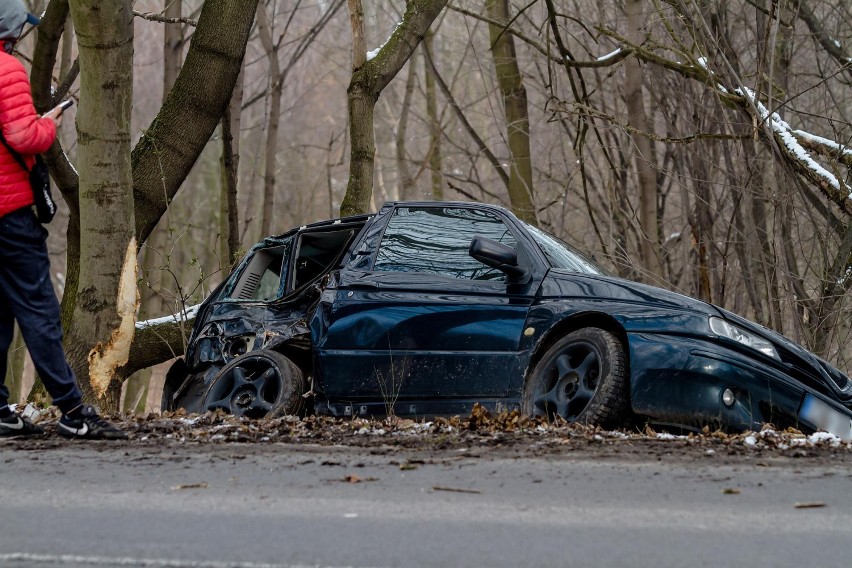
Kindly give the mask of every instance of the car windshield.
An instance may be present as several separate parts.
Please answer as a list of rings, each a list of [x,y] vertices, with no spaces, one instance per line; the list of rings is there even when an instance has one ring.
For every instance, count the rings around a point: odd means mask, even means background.
[[[553,268],[562,269],[588,274],[608,275],[606,271],[591,259],[555,237],[535,227],[525,223],[525,226],[534,239]]]

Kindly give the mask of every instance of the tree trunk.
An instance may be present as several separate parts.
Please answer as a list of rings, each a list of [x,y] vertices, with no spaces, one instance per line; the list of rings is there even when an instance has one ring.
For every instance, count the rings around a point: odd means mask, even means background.
[[[351,139],[350,174],[346,194],[340,208],[341,216],[360,214],[368,211],[372,194],[375,141],[373,116],[374,106],[382,91],[404,65],[421,41],[431,24],[446,4],[448,0],[409,0],[402,20],[372,59],[367,60],[363,39],[363,13],[359,0],[349,0],[353,34],[353,74],[347,91]]]
[[[498,84],[502,95],[507,131],[507,141],[510,153],[510,172],[508,190],[513,212],[524,221],[537,225],[538,221],[535,206],[530,151],[528,105],[526,91],[518,64],[513,35],[506,29],[509,21],[509,9],[508,0],[486,0],[486,11],[491,21],[500,23],[488,23]]]
[[[221,160],[222,178],[222,192],[220,196],[220,231],[222,243],[221,262],[223,269],[227,272],[236,260],[239,253],[240,242],[239,237],[239,213],[237,203],[240,137],[241,111],[243,92],[243,80],[244,74],[240,73],[233,94],[231,102],[221,122],[222,136],[222,156]]]
[[[428,31],[424,38],[422,47],[424,51],[428,52],[424,58],[425,86],[426,103],[430,137],[428,159],[431,175],[432,199],[438,201],[444,200],[444,193],[442,169],[441,141],[442,131],[441,123],[437,108],[437,94],[435,77],[427,61],[434,60],[434,51],[433,46],[434,32]]]
[[[136,244],[130,156],[131,150],[132,67],[127,64],[133,58],[133,19],[132,4],[129,0],[105,3],[95,0],[72,0],[70,6],[77,33],[81,74],[81,98],[77,118],[78,142],[78,166],[81,173],[79,198],[80,212],[80,246],[87,254],[81,258],[76,301],[67,341],[69,360],[80,381],[86,399],[100,404],[105,410],[113,411],[118,409],[121,381],[114,372],[127,361],[133,336],[138,298],[136,283]]]
[[[631,135],[634,148],[634,165],[636,169],[639,185],[639,219],[642,230],[640,249],[643,265],[650,275],[652,281],[661,279],[663,275],[661,255],[657,236],[658,232],[656,154],[653,141],[638,132]],[[629,125],[641,132],[652,132],[653,128],[645,112],[643,86],[643,75],[637,57],[629,57],[625,62],[625,94]],[[633,35],[631,40],[637,44],[641,43],[642,13],[646,3],[641,0],[625,0],[629,29]]]
[[[395,144],[398,175],[398,194],[401,200],[413,199],[415,184],[409,168],[408,154],[406,149],[408,118],[410,111],[416,76],[416,68],[412,63],[409,68],[402,108],[400,109]]]
[[[271,226],[274,212],[275,188],[276,181],[278,132],[280,120],[282,92],[283,87],[277,47],[273,40],[271,26],[265,7],[262,3],[257,6],[257,26],[259,35],[266,54],[269,66],[268,70],[270,98],[265,147],[265,165],[263,197],[260,204],[261,208],[261,221],[260,232],[261,236],[267,236],[273,231]]]
[[[164,28],[164,62],[163,101],[175,83],[180,73],[183,61],[184,33],[184,23],[165,23]],[[182,17],[182,2],[177,0],[164,0],[164,16],[169,19],[175,20]]]

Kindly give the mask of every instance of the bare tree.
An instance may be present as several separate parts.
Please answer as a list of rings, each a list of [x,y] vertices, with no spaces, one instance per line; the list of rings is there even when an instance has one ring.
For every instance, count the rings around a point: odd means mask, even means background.
[[[368,210],[372,192],[375,149],[374,120],[373,116],[375,103],[383,90],[408,60],[434,20],[446,4],[448,0],[408,0],[405,13],[401,21],[384,44],[368,55],[364,41],[363,14],[360,0],[348,0],[353,37],[353,72],[348,90],[351,149],[349,183],[340,210],[342,216],[363,213]]]
[[[507,144],[511,155],[508,191],[513,211],[518,217],[532,224],[538,224],[538,217],[535,206],[530,149],[528,107],[526,91],[519,66],[512,32],[507,28],[510,14],[508,0],[486,0],[486,13],[490,19],[489,28],[493,56],[498,84],[502,95],[507,134]]]

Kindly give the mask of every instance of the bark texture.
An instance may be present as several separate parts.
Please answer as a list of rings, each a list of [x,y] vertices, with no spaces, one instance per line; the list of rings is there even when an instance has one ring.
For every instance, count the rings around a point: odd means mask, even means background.
[[[409,59],[436,17],[447,4],[447,0],[409,0],[402,20],[372,59],[367,59],[362,38],[359,47],[358,37],[363,38],[363,22],[360,27],[353,17],[353,35],[355,39],[353,53],[353,74],[347,91],[350,126],[351,147],[349,180],[345,196],[340,209],[341,216],[353,215],[367,212],[372,194],[374,161],[375,156],[374,107],[382,91]],[[350,15],[360,10],[360,0],[349,0]]]
[[[135,226],[130,162],[131,142],[130,118],[132,105],[133,16],[132,2],[125,0],[102,2],[95,0],[74,0],[70,5],[77,32],[81,73],[81,98],[77,116],[79,184],[79,222],[80,248],[87,252],[80,260],[80,270],[71,326],[68,330],[66,344],[71,365],[77,375],[86,398],[109,409],[117,408],[121,382],[114,372],[127,361],[132,340],[137,303]]]
[[[279,62],[277,45],[273,40],[271,23],[263,4],[258,4],[257,15],[257,27],[260,39],[266,54],[269,67],[269,113],[266,132],[263,198],[260,205],[261,209],[261,218],[260,235],[269,235],[272,231],[271,227],[274,210],[277,162],[278,134],[280,120],[283,83],[283,78]]]
[[[639,184],[639,217],[642,233],[640,247],[642,262],[652,281],[663,277],[663,272],[658,237],[657,186],[657,159],[653,141],[646,136],[633,134],[632,138],[634,153],[634,162]],[[632,57],[625,62],[625,95],[630,126],[642,132],[652,132],[653,130],[645,109],[642,72],[638,58]],[[641,0],[627,0],[625,4],[628,18],[628,27],[632,31],[634,43],[641,43],[642,13],[647,4]]]
[[[434,73],[427,62],[434,61],[434,33],[429,30],[424,38],[422,47],[426,54],[424,58],[425,94],[430,137],[428,159],[431,176],[432,199],[439,201],[444,199],[444,187],[442,171],[441,138],[443,129],[438,111],[436,82]]]
[[[526,91],[517,58],[513,35],[507,28],[509,20],[509,7],[508,0],[486,0],[486,10],[491,22],[489,28],[497,79],[503,102],[506,122],[507,141],[511,157],[508,190],[513,212],[521,219],[533,224],[537,224],[537,216],[535,208],[530,150],[528,104]]]

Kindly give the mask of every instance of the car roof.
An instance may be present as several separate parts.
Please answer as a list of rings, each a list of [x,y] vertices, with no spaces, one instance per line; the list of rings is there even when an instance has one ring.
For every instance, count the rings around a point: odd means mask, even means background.
[[[513,214],[502,206],[479,202],[467,201],[442,201],[410,200],[408,201],[388,201],[383,204],[379,211],[389,208],[402,206],[419,207],[468,207],[473,206],[490,209],[502,212],[511,216]],[[286,237],[296,232],[308,229],[320,228],[337,224],[366,221],[377,214],[375,213],[369,213],[338,218],[323,220],[292,228],[282,233],[275,235],[270,235],[261,239],[259,243],[269,239],[278,239]]]

